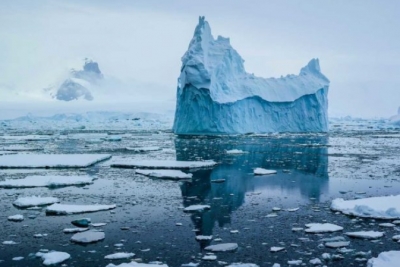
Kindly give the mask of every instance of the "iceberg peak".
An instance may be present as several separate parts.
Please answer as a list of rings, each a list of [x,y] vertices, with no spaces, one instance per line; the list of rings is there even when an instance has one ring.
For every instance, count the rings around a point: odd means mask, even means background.
[[[178,80],[177,97],[177,105],[173,131],[178,134],[232,134],[254,132],[266,132],[287,131],[291,132],[320,131],[324,132],[328,129],[327,106],[327,96],[329,85],[329,81],[321,72],[318,59],[312,59],[306,66],[302,68],[299,75],[290,75],[280,78],[262,78],[246,72],[244,66],[244,61],[239,54],[231,45],[229,39],[219,36],[215,40],[212,35],[210,27],[204,16],[200,16],[192,39],[187,50],[182,58],[181,72]]]

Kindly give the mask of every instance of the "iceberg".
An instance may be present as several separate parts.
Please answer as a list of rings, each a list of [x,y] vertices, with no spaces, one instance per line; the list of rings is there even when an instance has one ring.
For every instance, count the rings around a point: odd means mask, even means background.
[[[392,116],[389,120],[389,122],[393,124],[398,125],[400,126],[400,108],[399,106],[397,115]]]
[[[290,75],[280,78],[262,78],[246,72],[243,65],[244,61],[238,53],[230,44],[230,39],[219,36],[215,40],[212,35],[210,26],[204,17],[199,17],[199,23],[196,28],[188,49],[182,58],[182,65],[177,88],[177,100],[173,131],[177,134],[233,134],[283,132],[328,132],[328,98],[329,81],[321,72],[318,59],[312,59],[306,66],[302,68],[299,75]]]

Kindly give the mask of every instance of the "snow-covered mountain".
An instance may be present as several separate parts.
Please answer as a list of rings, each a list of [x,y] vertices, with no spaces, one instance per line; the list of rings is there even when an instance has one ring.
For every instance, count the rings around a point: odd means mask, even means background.
[[[204,17],[200,17],[188,49],[182,58],[181,74],[178,80],[176,113],[173,130],[178,134],[230,134],[254,132],[326,132],[328,128],[328,116],[327,112],[329,80],[321,73],[318,59],[312,59],[306,66],[302,68],[299,75],[288,75],[279,79],[275,78],[264,79],[245,72],[242,58],[232,47],[228,38],[221,37],[213,38],[210,27]]]
[[[68,77],[64,80],[60,86],[46,89],[44,90],[49,92],[52,97],[58,100],[66,101],[70,101],[79,99],[83,99],[91,101],[93,98],[92,90],[96,90],[100,83],[103,78],[103,75],[100,70],[97,62],[95,62],[89,59],[85,59],[83,70],[76,70],[72,69]]]

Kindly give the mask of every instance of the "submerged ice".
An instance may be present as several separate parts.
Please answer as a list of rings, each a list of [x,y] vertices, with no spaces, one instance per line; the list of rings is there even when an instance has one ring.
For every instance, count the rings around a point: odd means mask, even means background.
[[[321,72],[318,59],[313,59],[301,70],[299,75],[290,75],[280,78],[260,78],[246,72],[243,64],[244,60],[230,44],[229,38],[218,36],[216,40],[211,34],[211,29],[205,18],[201,16],[188,49],[182,58],[181,74],[178,80],[176,113],[173,129],[176,134],[240,134],[252,132],[324,132],[328,131],[327,100],[329,81]]]

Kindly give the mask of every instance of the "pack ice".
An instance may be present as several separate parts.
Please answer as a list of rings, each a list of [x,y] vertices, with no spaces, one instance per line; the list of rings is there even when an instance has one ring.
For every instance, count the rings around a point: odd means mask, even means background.
[[[252,132],[258,133],[271,132],[326,132],[328,128],[328,119],[327,112],[328,102],[327,97],[329,85],[329,80],[321,73],[318,59],[312,59],[306,66],[302,68],[299,75],[290,75],[280,78],[265,78],[257,77],[245,71],[242,57],[231,47],[229,38],[219,36],[214,40],[209,24],[204,17],[200,17],[188,49],[182,58],[182,65],[177,88],[177,103],[173,131],[177,134],[242,134]]]

